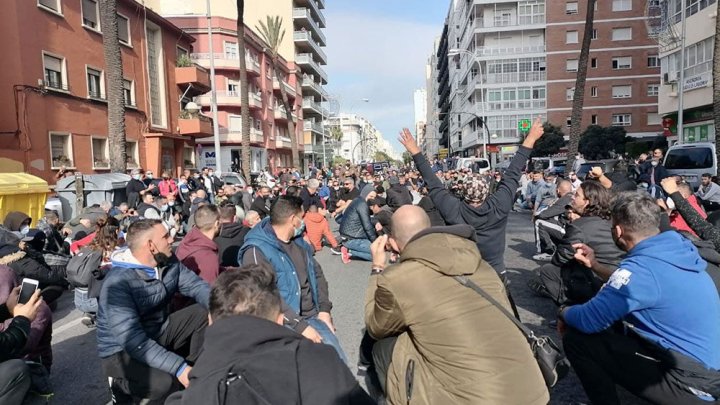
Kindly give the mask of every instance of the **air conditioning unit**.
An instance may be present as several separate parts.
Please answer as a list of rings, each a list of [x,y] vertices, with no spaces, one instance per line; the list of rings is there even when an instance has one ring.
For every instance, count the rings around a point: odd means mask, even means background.
[[[669,97],[677,97],[678,95],[678,93],[676,92],[671,92],[670,94],[669,92]]]
[[[678,72],[668,72],[663,74],[663,79],[664,83],[676,83],[678,80]]]

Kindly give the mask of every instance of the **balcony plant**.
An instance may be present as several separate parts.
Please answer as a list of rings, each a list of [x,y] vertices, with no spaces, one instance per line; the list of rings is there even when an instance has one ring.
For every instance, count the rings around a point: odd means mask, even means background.
[[[93,160],[95,161],[94,162],[93,166],[97,168],[108,168],[110,167],[110,163],[109,159],[97,158]]]
[[[61,155],[53,159],[53,167],[61,167],[63,166],[68,167],[72,167],[72,161],[65,155]]]
[[[182,54],[177,58],[176,65],[178,67],[192,67],[193,63],[191,59],[188,54]]]

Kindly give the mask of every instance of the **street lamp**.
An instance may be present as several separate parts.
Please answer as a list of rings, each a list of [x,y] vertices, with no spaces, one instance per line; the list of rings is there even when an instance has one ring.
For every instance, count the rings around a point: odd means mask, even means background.
[[[474,113],[464,112],[454,112],[451,114],[469,114],[479,118],[481,124],[486,131],[482,131],[483,143],[483,158],[487,159],[487,140],[486,133],[488,132],[485,114],[485,107],[483,89],[481,85],[480,90],[480,105],[481,117]],[[454,49],[449,49],[447,54],[448,58],[456,56],[460,54],[465,54],[473,58],[478,63],[478,75],[481,77],[480,82],[482,85],[482,66],[476,54],[465,49],[453,48]],[[444,113],[448,115],[452,113]]]

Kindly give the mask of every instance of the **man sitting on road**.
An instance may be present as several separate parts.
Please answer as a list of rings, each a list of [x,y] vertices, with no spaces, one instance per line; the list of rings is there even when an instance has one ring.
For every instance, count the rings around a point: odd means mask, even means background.
[[[703,173],[701,179],[701,184],[695,194],[697,196],[705,210],[712,211],[720,209],[720,186],[712,181],[712,175],[709,173]]]
[[[595,297],[586,303],[562,308],[557,329],[564,334],[563,343],[565,351],[591,402],[597,404],[620,404],[615,385],[619,385],[652,403],[677,404],[704,404],[720,399],[720,299],[715,285],[706,271],[707,265],[691,242],[674,231],[659,232],[661,209],[648,195],[625,191],[617,197],[612,207],[612,236],[617,246],[629,253],[616,268],[598,263],[593,250],[582,244],[575,244],[577,260],[599,274],[612,273],[608,281]],[[625,327],[612,327],[623,320]]]
[[[281,300],[274,271],[266,266],[251,265],[238,269],[230,270],[219,276],[211,292],[210,301],[210,324],[206,332],[204,350],[192,372],[190,388],[175,394],[167,401],[167,405],[193,405],[205,403],[216,396],[219,384],[230,384],[239,377],[245,380],[229,390],[224,398],[227,404],[259,403],[278,404],[374,404],[369,396],[364,392],[346,366],[330,346],[315,344],[283,326],[284,318],[280,310]],[[218,370],[229,370],[219,374]]]
[[[218,249],[217,254],[220,260],[220,266],[225,267],[239,267],[238,256],[240,248],[244,242],[245,236],[251,228],[236,221],[236,206],[232,204],[222,204],[219,208],[220,232],[214,239]],[[257,213],[252,211],[256,218]]]
[[[220,259],[218,255],[218,245],[213,241],[220,231],[220,215],[217,206],[213,205],[206,205],[198,208],[194,215],[194,223],[195,225],[183,239],[177,249],[176,254],[179,260],[186,266],[197,274],[209,284],[213,283],[221,271],[220,264]]]
[[[557,183],[556,185],[557,175],[554,173],[547,173],[544,178],[544,181],[538,190],[536,196],[532,215],[535,216],[539,213],[544,210],[556,200],[557,196]]]
[[[378,340],[373,349],[374,370],[390,404],[547,404],[549,396],[545,383],[525,337],[505,315],[471,289],[462,285],[454,276],[468,277],[509,310],[510,306],[503,283],[495,272],[482,258],[476,246],[474,229],[467,225],[431,228],[429,216],[418,206],[405,206],[398,209],[392,217],[392,237],[382,235],[372,244],[373,264],[365,302],[365,324],[371,337]],[[393,250],[400,253],[400,262],[383,271],[386,261],[386,245],[388,241]],[[510,388],[522,381],[521,389]]]
[[[161,400],[171,393],[180,389],[180,384],[187,387],[189,383],[188,376],[201,349],[204,331],[207,324],[207,310],[210,286],[173,257],[171,247],[172,239],[160,220],[139,220],[130,225],[126,238],[128,249],[119,251],[112,256],[112,267],[105,277],[98,302],[97,327],[98,350],[104,372],[111,380],[111,390],[115,403],[133,403],[133,397]],[[174,296],[178,293],[199,303],[170,314],[166,310]]]
[[[302,201],[299,197],[281,196],[273,206],[270,217],[265,219],[247,234],[238,260],[242,265],[257,264],[268,265],[276,271],[278,287],[283,301],[284,324],[316,343],[322,342],[334,347],[344,361],[345,355],[334,332],[335,330],[330,312],[332,307],[328,292],[328,285],[320,265],[313,257],[314,250],[302,237],[304,229]]]
[[[321,208],[322,206],[321,198],[319,197],[318,190],[320,187],[320,181],[316,179],[310,179],[308,182],[307,187],[302,188],[300,192],[300,197],[303,201],[303,208],[307,213],[311,205],[314,205]]]
[[[343,239],[341,251],[343,263],[348,264],[352,258],[361,260],[370,261],[371,257],[370,245],[377,237],[377,232],[371,220],[368,201],[374,199],[376,194],[371,185],[367,185],[361,191],[360,195],[349,203],[344,211],[343,218],[338,231]]]
[[[572,182],[565,180],[561,180],[558,184],[556,190],[556,200],[544,210],[536,215],[534,223],[537,254],[533,258],[534,260],[551,261],[557,243],[565,234],[565,226],[568,222],[565,216],[566,210],[566,206],[570,205],[573,196],[572,189]]]
[[[400,180],[397,176],[389,176],[388,181],[390,187],[386,191],[386,205],[394,211],[404,205],[410,205],[413,201],[413,197],[408,189]],[[404,176],[402,178],[404,181]]]

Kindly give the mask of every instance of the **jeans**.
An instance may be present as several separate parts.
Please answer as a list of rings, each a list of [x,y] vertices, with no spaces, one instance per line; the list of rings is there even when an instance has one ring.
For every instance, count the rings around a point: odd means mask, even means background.
[[[86,313],[97,313],[98,307],[97,298],[88,298],[88,290],[84,288],[75,288],[74,293],[74,304],[77,310]]]
[[[31,385],[31,381],[30,370],[23,360],[17,359],[13,359],[0,363],[0,404],[21,404],[23,401]]]
[[[337,337],[328,327],[325,323],[315,316],[306,319],[309,325],[316,330],[321,337],[323,341],[323,343],[331,346],[335,349],[339,356],[342,361],[347,365],[348,361],[347,357],[343,350]]]
[[[343,242],[343,244],[349,251],[352,257],[358,259],[368,261],[372,261],[371,249],[370,251],[371,242],[366,239],[349,239]]]

